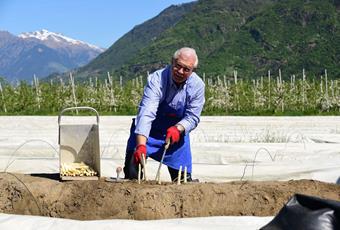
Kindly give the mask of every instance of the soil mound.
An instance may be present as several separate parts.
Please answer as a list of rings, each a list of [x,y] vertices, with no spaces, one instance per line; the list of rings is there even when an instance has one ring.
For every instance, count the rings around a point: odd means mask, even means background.
[[[132,219],[143,220],[173,218],[215,216],[240,216],[244,215],[265,216],[274,216],[295,193],[299,193],[329,199],[340,200],[340,186],[313,180],[294,180],[282,182],[276,181],[257,182],[251,181],[246,181],[223,183],[191,183],[179,185],[168,183],[159,185],[151,181],[140,184],[134,181],[122,182],[117,183],[107,182],[103,179],[96,181],[76,181],[60,182],[59,180],[22,174],[0,173],[0,212],[15,214],[25,214],[85,220],[112,219]]]

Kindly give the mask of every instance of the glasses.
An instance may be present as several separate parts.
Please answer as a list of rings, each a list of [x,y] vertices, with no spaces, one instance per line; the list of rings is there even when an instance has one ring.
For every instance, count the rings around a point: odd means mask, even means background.
[[[190,68],[182,65],[180,64],[176,61],[173,62],[173,67],[178,70],[183,69],[183,72],[185,73],[189,73],[194,70]]]

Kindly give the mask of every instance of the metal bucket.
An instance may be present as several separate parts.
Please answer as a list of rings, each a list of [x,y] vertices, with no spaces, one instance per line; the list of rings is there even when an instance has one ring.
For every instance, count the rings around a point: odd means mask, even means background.
[[[61,180],[98,180],[100,177],[100,156],[99,133],[99,115],[97,111],[93,108],[89,107],[71,107],[62,110],[59,115],[58,119],[59,133],[59,164],[60,176]],[[96,124],[61,124],[61,120],[63,113],[72,110],[90,110],[96,113]],[[88,166],[94,173],[84,175],[81,174],[65,175],[65,165],[75,165],[78,164],[82,164]]]

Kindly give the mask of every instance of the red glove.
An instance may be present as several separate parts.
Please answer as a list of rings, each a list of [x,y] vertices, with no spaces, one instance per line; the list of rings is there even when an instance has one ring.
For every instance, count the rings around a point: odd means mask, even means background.
[[[142,159],[142,156],[143,154],[146,160],[146,151],[147,153],[146,145],[142,144],[141,144],[137,145],[137,146],[134,153],[134,160],[136,164],[140,163]]]
[[[171,144],[173,144],[179,141],[180,139],[180,132],[176,126],[171,126],[171,127],[167,129],[166,140],[166,141],[170,139],[171,140]]]

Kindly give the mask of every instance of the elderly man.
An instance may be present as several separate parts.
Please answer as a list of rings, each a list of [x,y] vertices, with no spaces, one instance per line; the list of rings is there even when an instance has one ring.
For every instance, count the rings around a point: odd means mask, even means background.
[[[191,181],[192,166],[192,162],[189,133],[196,128],[200,120],[200,116],[205,100],[204,94],[205,86],[203,82],[194,71],[198,64],[198,59],[195,49],[184,47],[175,52],[172,59],[172,64],[149,75],[142,99],[140,103],[137,118],[133,120],[127,145],[124,171],[126,179],[137,179],[137,166],[143,156],[150,157],[157,161],[161,161],[166,141],[170,141],[171,144],[164,157],[163,162],[168,168],[172,181],[177,180],[179,167],[182,166],[182,171],[186,166],[188,181]]]

